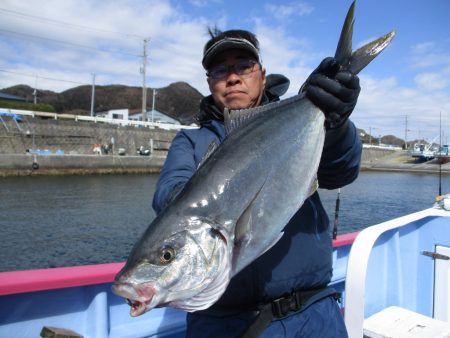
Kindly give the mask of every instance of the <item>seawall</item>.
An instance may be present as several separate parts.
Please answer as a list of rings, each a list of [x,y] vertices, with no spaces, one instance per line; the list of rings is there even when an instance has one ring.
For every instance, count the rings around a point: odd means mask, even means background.
[[[166,157],[161,155],[141,156],[130,156],[108,155],[103,156],[97,155],[47,155],[43,156],[28,154],[0,154],[0,176],[17,176],[40,175],[72,175],[95,174],[119,174],[142,173],[159,173]]]
[[[21,122],[17,122],[11,118],[3,117],[0,121],[0,176],[19,175],[55,175],[78,174],[154,173],[160,171],[176,131],[157,128],[126,126],[112,124],[60,119],[46,119],[28,116]],[[407,151],[378,148],[363,148],[361,170],[395,171],[439,174],[437,173],[450,174],[450,163],[439,166],[436,160],[420,163],[409,156]],[[136,151],[141,147],[149,152],[149,156],[141,156]]]
[[[58,119],[58,120],[27,116],[22,122],[17,122],[13,119],[3,117],[0,123],[0,175],[55,175],[68,174],[159,172],[176,131],[157,128],[126,126],[112,124]],[[140,147],[148,156],[139,155],[137,151]]]

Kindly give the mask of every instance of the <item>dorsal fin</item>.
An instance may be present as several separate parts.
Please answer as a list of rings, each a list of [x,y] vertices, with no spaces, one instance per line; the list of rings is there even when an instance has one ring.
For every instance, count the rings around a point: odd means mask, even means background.
[[[269,103],[265,105],[252,108],[236,110],[231,110],[227,108],[224,109],[224,123],[227,136],[228,135],[237,129],[251,121],[258,116],[263,113],[267,111],[272,110],[276,108],[282,108],[285,106],[301,100],[305,93],[301,93],[292,97],[279,101]]]
[[[226,133],[228,135],[234,130],[240,127],[245,124],[255,116],[259,114],[260,111],[263,111],[262,106],[258,107],[249,109],[231,110],[227,108],[224,109],[224,121]]]

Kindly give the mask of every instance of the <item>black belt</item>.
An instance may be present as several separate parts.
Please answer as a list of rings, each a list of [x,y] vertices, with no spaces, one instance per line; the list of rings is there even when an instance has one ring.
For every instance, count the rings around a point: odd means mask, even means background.
[[[245,332],[238,337],[241,338],[255,338],[259,337],[271,322],[274,319],[279,319],[284,317],[291,313],[303,310],[318,300],[331,296],[338,301],[341,297],[341,295],[331,288],[319,288],[321,289],[302,290],[294,292],[288,295],[261,306],[256,316],[250,326],[246,328]]]

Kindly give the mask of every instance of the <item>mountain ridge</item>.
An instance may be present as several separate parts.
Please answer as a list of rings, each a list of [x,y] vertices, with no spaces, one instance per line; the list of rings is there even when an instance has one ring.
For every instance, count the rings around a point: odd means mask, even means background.
[[[169,116],[178,120],[183,124],[190,124],[195,122],[195,117],[198,112],[200,102],[203,96],[200,92],[185,82],[175,82],[166,87],[160,88],[155,88],[156,93],[155,98],[155,109]],[[54,107],[56,113],[61,113],[83,115],[90,115],[92,95],[92,86],[87,85],[83,85],[66,90],[59,93],[48,90],[37,90],[37,102],[49,104]],[[137,87],[114,84],[116,85],[99,86],[95,86],[94,103],[94,111],[99,112],[114,109],[119,109],[142,110],[142,87]],[[33,102],[34,98],[33,93],[35,89],[27,85],[17,85],[0,90],[1,92],[26,98],[29,102]],[[147,88],[147,109],[151,109],[153,100],[153,88]]]

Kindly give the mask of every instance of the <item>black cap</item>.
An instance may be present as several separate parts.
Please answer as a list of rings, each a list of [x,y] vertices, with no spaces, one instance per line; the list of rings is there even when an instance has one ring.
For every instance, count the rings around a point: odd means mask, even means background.
[[[253,55],[258,62],[260,62],[260,58],[259,51],[258,42],[256,38],[252,33],[245,31],[238,30],[229,31],[223,32],[218,35],[212,39],[205,45],[203,57],[202,64],[205,69],[209,68],[211,64],[218,55],[226,50],[231,49],[241,49],[247,51]],[[247,34],[249,38],[245,38]]]

